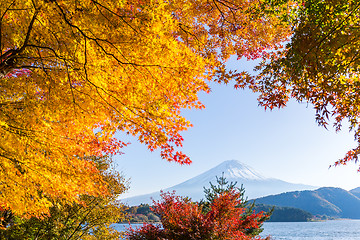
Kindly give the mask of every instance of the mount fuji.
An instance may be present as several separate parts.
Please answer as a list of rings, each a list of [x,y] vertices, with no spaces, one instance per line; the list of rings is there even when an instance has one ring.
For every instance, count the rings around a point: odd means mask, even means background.
[[[245,195],[249,199],[253,199],[269,195],[279,194],[285,192],[307,190],[312,190],[318,188],[316,187],[307,185],[290,183],[288,182],[273,178],[269,178],[265,177],[240,161],[234,160],[228,160],[209,170],[197,176],[177,185],[163,190],[164,192],[168,192],[176,191],[176,195],[187,196],[191,198],[195,201],[198,201],[204,197],[203,190],[204,192],[204,187],[209,188],[211,181],[214,185],[216,182],[216,176],[219,177],[223,175],[228,182],[237,182],[238,188],[242,184],[245,189]],[[156,200],[160,200],[159,192],[152,193],[123,199],[121,201],[130,206],[138,205],[142,203],[147,204],[152,204],[152,199]]]

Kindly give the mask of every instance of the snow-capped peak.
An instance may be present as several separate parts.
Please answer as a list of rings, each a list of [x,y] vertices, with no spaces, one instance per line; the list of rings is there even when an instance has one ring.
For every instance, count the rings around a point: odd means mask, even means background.
[[[250,199],[286,192],[298,190],[304,190],[315,189],[316,187],[306,185],[289,183],[275,178],[267,178],[258,173],[250,167],[240,161],[234,160],[228,160],[201,174],[186,181],[164,190],[166,192],[176,190],[176,195],[192,197],[193,200],[198,201],[204,197],[204,187],[209,189],[210,182],[216,184],[216,177],[221,177],[223,173],[227,181],[240,184],[236,186],[243,185],[246,191],[246,196]],[[130,205],[138,205],[141,203],[151,203],[150,197],[156,200],[160,199],[159,192],[135,197],[124,200]]]
[[[225,161],[219,165],[209,170],[211,172],[216,172],[218,176],[220,172],[221,173],[224,173],[224,177],[230,179],[235,178],[239,178],[249,180],[263,180],[268,179],[257,172],[247,165],[237,160],[227,160],[229,161]]]

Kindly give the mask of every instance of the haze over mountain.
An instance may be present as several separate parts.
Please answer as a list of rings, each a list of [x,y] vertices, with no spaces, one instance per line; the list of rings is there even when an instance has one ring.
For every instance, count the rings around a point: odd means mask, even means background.
[[[268,196],[256,199],[256,204],[268,204],[278,206],[299,208],[309,212],[314,215],[325,215],[340,218],[345,218],[360,219],[360,198],[353,194],[352,192],[359,193],[359,189],[355,189],[348,191],[340,188],[328,187],[324,187],[313,191],[297,191],[284,193],[276,195]]]
[[[166,192],[175,190],[177,195],[186,196],[191,197],[194,201],[198,201],[204,197],[203,193],[204,187],[209,188],[209,182],[216,183],[216,176],[220,177],[223,173],[226,179],[230,182],[237,182],[239,188],[243,184],[245,191],[245,195],[250,199],[258,198],[259,197],[291,191],[302,190],[308,190],[315,189],[316,187],[307,185],[290,183],[288,182],[273,178],[266,177],[257,172],[247,165],[236,160],[228,160],[209,170],[197,176],[177,185],[163,190]],[[152,204],[151,198],[157,200],[159,199],[159,192],[154,192],[154,193],[137,196],[125,199],[122,201],[130,206],[138,205],[142,203]]]

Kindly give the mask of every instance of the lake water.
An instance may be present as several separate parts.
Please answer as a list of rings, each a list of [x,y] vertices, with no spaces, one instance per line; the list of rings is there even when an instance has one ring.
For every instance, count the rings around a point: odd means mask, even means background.
[[[272,239],[279,240],[346,240],[360,240],[360,220],[331,220],[333,221],[315,222],[296,222],[292,223],[288,222],[284,223],[280,222],[270,222],[264,224],[264,230],[261,235],[264,237],[270,235],[272,236]]]
[[[360,220],[331,220],[333,221],[315,222],[271,222],[263,224],[264,230],[261,235],[261,236],[265,237],[271,235],[271,239],[276,240],[360,240]],[[120,231],[124,231],[128,224],[114,224],[114,228]],[[133,227],[140,226],[143,224],[134,224]]]

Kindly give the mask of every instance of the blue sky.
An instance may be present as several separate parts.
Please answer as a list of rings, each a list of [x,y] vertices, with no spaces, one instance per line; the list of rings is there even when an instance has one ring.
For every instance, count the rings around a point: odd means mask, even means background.
[[[194,127],[183,133],[184,141],[183,151],[194,161],[191,165],[182,165],[167,162],[161,159],[158,152],[149,152],[146,147],[131,139],[132,144],[123,149],[124,155],[114,157],[117,167],[130,182],[130,190],[122,197],[127,197],[154,192],[178,184],[215,166],[226,160],[236,159],[245,163],[264,175],[295,183],[300,183],[318,186],[328,186],[341,187],[348,190],[360,186],[360,175],[357,171],[358,166],[353,163],[343,166],[329,169],[329,165],[345,155],[346,151],[355,146],[353,135],[345,128],[337,134],[333,129],[326,130],[315,123],[315,114],[312,106],[305,103],[290,102],[286,108],[267,111],[257,105],[257,95],[248,90],[235,90],[232,85],[210,84],[212,90],[210,94],[200,93],[200,98],[207,108],[203,110],[184,110],[184,115],[193,123]],[[228,65],[233,68],[251,70],[255,63],[244,61],[236,61],[232,60]]]

